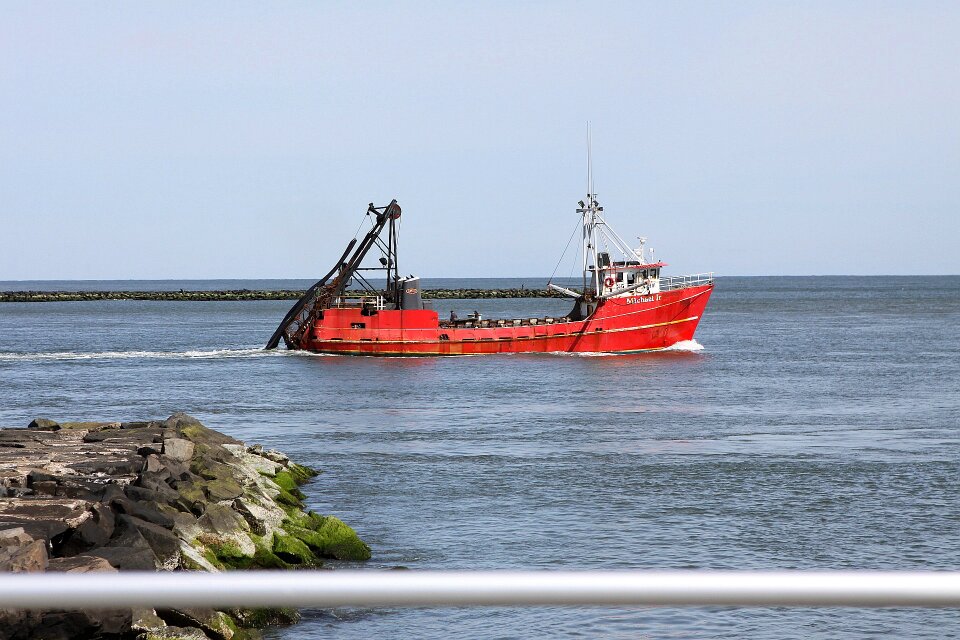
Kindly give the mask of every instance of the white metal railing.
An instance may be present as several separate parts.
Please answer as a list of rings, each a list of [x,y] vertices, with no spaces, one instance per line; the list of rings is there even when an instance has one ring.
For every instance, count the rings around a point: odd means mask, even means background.
[[[360,296],[344,295],[334,299],[332,306],[338,308],[355,308],[369,305],[378,310],[383,310],[385,307],[385,301],[384,297],[379,295],[375,296]]]
[[[709,284],[714,281],[714,272],[700,273],[687,275],[660,277],[660,287],[661,291],[665,291],[669,290]]]
[[[461,572],[415,571],[259,571],[212,573],[197,572],[84,574],[54,573],[0,575],[0,608],[73,608],[290,606],[295,607],[386,606],[519,606],[563,605],[622,606],[729,606],[752,607],[788,606],[901,607],[960,607],[960,572],[806,571],[632,571],[610,572],[589,571]]]

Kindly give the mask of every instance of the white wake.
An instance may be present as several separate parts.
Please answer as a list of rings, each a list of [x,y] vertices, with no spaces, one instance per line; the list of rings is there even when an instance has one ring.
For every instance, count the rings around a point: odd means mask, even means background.
[[[681,341],[662,350],[665,351],[674,351],[695,352],[703,350],[705,347],[694,339],[690,340]]]
[[[334,354],[323,354],[300,350],[288,350],[282,349],[266,350],[261,347],[252,348],[174,351],[153,351],[141,350],[119,351],[98,351],[84,352],[76,351],[0,353],[0,362],[83,361],[141,359],[215,359],[281,357],[338,357]],[[680,342],[658,351],[698,352],[705,348],[694,339]],[[620,355],[615,353],[595,352],[552,352],[553,355],[559,355],[579,357],[606,357]]]
[[[19,353],[0,353],[0,361],[74,361],[97,360],[152,359],[209,359],[270,357],[296,355],[321,355],[303,351],[272,350],[268,351],[260,347],[255,348],[176,351],[147,351],[143,350],[78,352],[74,351]]]

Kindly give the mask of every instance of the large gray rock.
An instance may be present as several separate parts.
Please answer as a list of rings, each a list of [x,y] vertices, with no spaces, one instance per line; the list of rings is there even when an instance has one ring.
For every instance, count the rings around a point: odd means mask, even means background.
[[[191,513],[184,511],[169,512],[170,517],[174,520],[173,531],[184,540],[191,540],[201,533],[204,529],[198,525],[198,518]]]
[[[190,460],[184,461],[176,459],[166,455],[160,455],[158,458],[162,467],[159,471],[142,475],[142,477],[161,477],[165,479],[180,480],[187,480],[197,477],[190,470]]]
[[[115,567],[121,570],[155,570],[161,567],[161,563],[154,552],[152,547],[136,526],[132,526],[130,522],[130,516],[122,515],[118,517],[114,535],[106,546],[93,549],[87,552],[87,555],[93,555],[106,558]]]
[[[249,526],[244,518],[234,510],[225,505],[212,504],[207,507],[205,512],[197,521],[198,525],[207,531],[222,535],[229,535],[238,532],[244,532]]]
[[[163,441],[163,454],[175,460],[182,461],[189,461],[193,456],[195,448],[194,443],[189,440],[181,438],[168,438]]]
[[[23,527],[29,535],[35,539],[51,540],[78,526],[91,515],[88,509],[88,503],[84,501],[53,498],[45,498],[38,500],[27,500],[20,498],[0,498],[0,528]]]
[[[172,570],[179,565],[180,557],[180,539],[174,534],[165,528],[126,514],[117,516],[118,528],[123,530],[121,537],[129,546],[138,547],[142,546],[135,540],[138,534],[147,544],[157,558],[160,569]],[[131,544],[126,541],[131,539],[135,541]]]
[[[267,531],[266,523],[255,515],[244,500],[239,498],[233,502],[232,509],[246,521],[251,532],[257,535],[262,536],[266,535]]]
[[[36,418],[30,422],[27,428],[33,430],[59,431],[62,427],[56,422],[52,420],[44,418]]]
[[[42,481],[40,482],[35,482],[31,487],[36,495],[45,495],[54,496],[57,494],[58,484],[53,481]]]
[[[164,482],[157,483],[129,485],[124,487],[124,492],[127,497],[136,502],[146,502],[155,503],[155,506],[175,501],[177,493]]]
[[[118,638],[129,630],[132,610],[104,610],[94,609],[78,611],[47,611],[41,613],[40,620],[29,637],[46,640],[75,640],[81,638]]]
[[[34,541],[34,538],[27,534],[23,527],[17,527],[0,530],[0,548],[13,547],[20,547]]]
[[[99,498],[101,502],[108,504],[115,499],[124,497],[126,495],[124,491],[125,485],[121,485],[117,483],[109,483],[103,486],[101,494]]]
[[[217,478],[212,480],[208,480],[205,485],[205,492],[209,499],[214,502],[232,501],[237,498],[243,495],[243,487],[236,481],[231,478]]]
[[[211,640],[208,636],[198,628],[184,627],[167,626],[160,628],[152,629],[137,636],[137,640]]]
[[[170,529],[173,527],[174,523],[173,519],[163,513],[157,508],[155,503],[151,503],[146,501],[135,501],[128,498],[118,498],[111,501],[111,506],[119,513],[135,517],[165,528]]]
[[[96,556],[104,559],[115,568],[122,571],[154,571],[157,567],[157,558],[147,544],[142,547],[134,547],[114,546],[102,547],[89,551],[87,555]]]
[[[116,572],[117,570],[106,559],[97,556],[81,555],[65,558],[50,558],[47,571],[53,571],[75,573],[102,572]]]
[[[96,459],[74,463],[71,465],[74,470],[85,475],[117,476],[133,480],[142,468],[142,457],[134,456],[121,459],[113,458]]]
[[[132,618],[129,630],[133,633],[142,633],[164,628],[166,626],[162,619],[157,616],[156,611],[152,609],[134,609],[132,612]]]
[[[28,471],[27,478],[27,485],[32,486],[38,482],[48,481],[57,482],[60,476],[48,473],[35,469]]]
[[[0,549],[0,572],[11,572],[15,573],[32,572],[41,572],[46,571],[48,563],[48,556],[46,544],[43,540],[35,540],[23,546],[10,546]]]
[[[231,640],[236,635],[235,626],[227,614],[212,609],[200,608],[179,608],[175,609],[157,610],[157,615],[169,624],[188,626],[201,629],[207,636],[216,640]]]
[[[106,545],[114,533],[115,523],[115,513],[108,505],[98,503],[91,506],[92,517],[86,519],[77,528],[72,531],[62,544],[59,551],[62,555],[69,556],[75,555],[100,546]]]
[[[138,454],[145,456],[143,471],[147,473],[158,473],[163,467],[163,466],[159,458],[161,451],[150,447],[142,447],[138,450]]]
[[[171,437],[177,437],[173,434],[188,438],[199,444],[211,445],[234,444],[243,445],[242,442],[224,434],[204,427],[196,418],[182,412],[173,415],[164,422],[165,428],[172,432]]]

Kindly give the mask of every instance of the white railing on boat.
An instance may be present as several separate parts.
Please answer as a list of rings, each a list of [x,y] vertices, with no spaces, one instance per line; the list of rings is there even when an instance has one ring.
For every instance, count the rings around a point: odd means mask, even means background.
[[[478,571],[337,571],[268,571],[208,573],[197,572],[45,573],[0,575],[0,609],[87,608],[251,607],[432,606],[613,606],[862,607],[960,607],[960,571]]]
[[[714,272],[700,273],[687,275],[660,277],[660,290],[663,291],[705,285],[713,283],[714,279]]]
[[[385,298],[382,296],[355,296],[345,295],[334,299],[332,306],[338,308],[354,308],[368,306],[382,311],[385,307]]]

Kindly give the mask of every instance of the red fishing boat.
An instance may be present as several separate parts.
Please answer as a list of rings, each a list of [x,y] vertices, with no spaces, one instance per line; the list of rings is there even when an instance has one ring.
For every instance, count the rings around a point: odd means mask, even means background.
[[[275,349],[282,339],[287,348],[325,353],[378,356],[425,356],[515,353],[628,353],[661,350],[692,339],[714,286],[713,273],[668,277],[660,276],[665,263],[654,260],[644,246],[645,238],[640,238],[640,248],[632,249],[609,227],[591,186],[585,200],[580,202],[577,212],[582,218],[582,285],[580,290],[548,283],[548,288],[572,299],[572,308],[566,315],[504,319],[482,318],[478,312],[464,319],[443,319],[422,300],[419,277],[401,277],[397,265],[397,225],[402,210],[395,200],[385,207],[368,206],[373,228],[359,241],[352,240],[332,271],[311,287],[290,310],[266,346]],[[386,288],[376,289],[366,276],[372,271],[386,271]],[[375,247],[382,253],[377,266],[362,266],[365,256]]]

